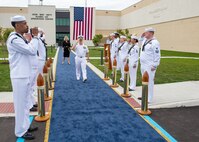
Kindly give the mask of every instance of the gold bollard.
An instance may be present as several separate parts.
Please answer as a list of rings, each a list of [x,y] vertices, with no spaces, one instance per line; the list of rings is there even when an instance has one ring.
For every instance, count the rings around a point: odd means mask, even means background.
[[[39,74],[37,80],[38,97],[38,115],[35,117],[35,121],[41,122],[46,121],[49,119],[49,115],[47,114],[45,114],[45,108],[44,93],[44,87],[45,89],[44,85],[44,81],[43,78],[41,74]]]
[[[45,97],[45,101],[48,101],[52,99],[49,95],[48,82],[48,69],[46,65],[44,65],[43,72],[43,76],[45,89],[44,90]]]
[[[108,56],[105,57],[104,68],[104,79],[102,79],[107,81],[110,80],[108,76],[108,70],[109,64],[109,60]]]
[[[148,71],[145,71],[142,78],[142,99],[141,110],[138,110],[138,113],[142,115],[150,115],[152,113],[148,108],[148,88],[149,76],[147,72]]]
[[[54,81],[53,72],[53,61],[51,57],[49,58],[51,69],[51,78],[52,82],[56,82]]]
[[[117,62],[116,58],[114,58],[113,65],[113,74],[112,85],[110,85],[112,88],[116,88],[120,86],[117,84],[117,68],[116,70],[117,66]]]
[[[54,88],[52,86],[51,71],[50,61],[48,59],[46,64],[48,69],[48,88],[49,90],[53,90]]]
[[[131,94],[129,92],[129,64],[128,66],[129,61],[127,58],[127,61],[124,67],[124,93],[120,95],[123,96],[121,97],[127,98],[131,97]]]

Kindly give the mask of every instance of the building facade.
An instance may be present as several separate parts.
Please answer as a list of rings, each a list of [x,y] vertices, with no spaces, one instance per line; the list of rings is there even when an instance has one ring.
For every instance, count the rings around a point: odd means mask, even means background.
[[[70,14],[69,10],[59,9],[57,9],[56,12],[56,44],[57,42],[59,46],[63,44],[62,43],[64,38],[64,36],[68,36],[69,40],[70,38]]]
[[[138,3],[130,6],[122,11],[100,10],[95,10],[94,15],[93,35],[98,34],[103,34],[104,37],[108,36],[110,33],[115,31],[119,29],[129,29],[130,33],[134,34],[141,35],[146,27],[153,27],[157,30],[155,35],[161,43],[161,49],[168,50],[182,51],[199,53],[199,41],[198,43],[199,35],[198,33],[199,29],[199,7],[198,9],[199,1],[197,0],[143,0]],[[0,27],[7,28],[11,27],[10,22],[10,17],[17,14],[23,15],[27,17],[30,27],[37,26],[43,28],[47,35],[46,40],[49,45],[53,45],[58,42],[60,46],[62,39],[66,35],[70,38],[73,28],[73,8],[65,9],[56,9],[55,6],[38,6],[30,5],[27,7],[0,7]],[[92,41],[87,41],[88,45],[92,45]],[[70,41],[73,43],[76,41]]]

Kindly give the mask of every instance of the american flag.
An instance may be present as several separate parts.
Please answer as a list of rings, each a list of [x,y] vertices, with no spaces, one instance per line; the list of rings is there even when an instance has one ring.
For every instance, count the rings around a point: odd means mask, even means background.
[[[85,40],[92,40],[92,36],[93,20],[93,12],[94,8],[92,7],[74,7],[74,24],[73,28],[74,26],[73,33],[73,40],[76,40],[78,36],[79,35],[83,35]]]

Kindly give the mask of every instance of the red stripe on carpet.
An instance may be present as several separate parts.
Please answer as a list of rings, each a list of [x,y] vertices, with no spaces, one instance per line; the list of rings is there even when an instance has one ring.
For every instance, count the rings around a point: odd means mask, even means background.
[[[141,107],[139,103],[137,102],[132,98],[126,98],[125,100],[129,103],[135,108],[140,108]]]
[[[0,113],[14,113],[14,104],[12,103],[0,103]],[[45,101],[45,108],[46,112],[48,112],[50,103],[48,100],[46,103]]]

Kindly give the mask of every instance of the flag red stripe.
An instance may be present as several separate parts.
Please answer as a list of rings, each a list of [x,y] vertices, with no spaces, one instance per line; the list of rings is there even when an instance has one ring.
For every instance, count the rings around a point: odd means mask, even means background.
[[[90,41],[92,38],[92,33],[93,21],[93,8],[91,8],[91,21],[90,19],[91,24],[90,35]]]
[[[90,8],[88,8],[88,30],[87,39],[90,40],[89,38],[90,30]]]

